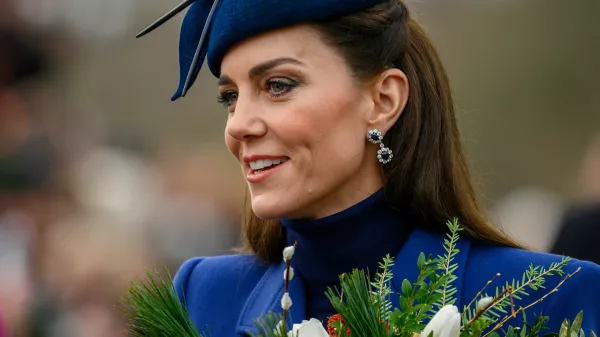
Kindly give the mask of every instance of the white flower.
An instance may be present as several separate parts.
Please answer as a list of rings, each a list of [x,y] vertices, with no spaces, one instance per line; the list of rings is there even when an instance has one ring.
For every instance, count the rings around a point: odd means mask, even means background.
[[[433,331],[433,337],[459,337],[461,325],[461,317],[457,307],[453,305],[447,305],[440,309],[427,325],[419,337],[428,337]]]
[[[284,294],[281,301],[282,309],[287,310],[292,306],[292,301],[290,296],[289,293],[284,293]]]
[[[321,321],[313,318],[308,321],[304,320],[301,324],[294,324],[292,330],[293,331],[288,332],[288,337],[329,337],[328,332],[324,328]]]
[[[484,297],[477,302],[476,311],[478,312],[482,311],[486,309],[493,303],[494,299],[495,298],[489,297]]]
[[[294,275],[294,271],[292,267],[290,267],[289,270],[289,281],[291,281],[293,279]],[[287,272],[287,270],[284,270],[284,277],[283,275],[284,280],[286,280]]]
[[[285,262],[287,262],[291,260],[295,252],[295,247],[293,246],[288,246],[290,247],[286,247],[283,252],[283,258]]]

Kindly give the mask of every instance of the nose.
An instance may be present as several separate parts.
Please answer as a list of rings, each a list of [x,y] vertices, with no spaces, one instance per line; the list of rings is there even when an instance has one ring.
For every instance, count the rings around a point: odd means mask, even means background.
[[[257,114],[258,108],[249,103],[244,103],[238,99],[234,112],[229,115],[226,126],[226,133],[238,141],[246,141],[263,136],[267,131],[267,127],[265,121]]]

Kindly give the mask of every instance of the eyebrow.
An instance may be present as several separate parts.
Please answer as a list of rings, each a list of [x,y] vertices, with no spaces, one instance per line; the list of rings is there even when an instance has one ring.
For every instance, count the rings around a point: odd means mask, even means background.
[[[305,64],[296,59],[287,57],[283,57],[266,61],[255,66],[249,70],[248,74],[249,78],[254,78],[259,76],[263,74],[269,70],[274,68],[283,64],[293,64],[303,66],[305,66]],[[218,84],[219,86],[232,84],[233,80],[227,75],[222,75],[219,79]]]

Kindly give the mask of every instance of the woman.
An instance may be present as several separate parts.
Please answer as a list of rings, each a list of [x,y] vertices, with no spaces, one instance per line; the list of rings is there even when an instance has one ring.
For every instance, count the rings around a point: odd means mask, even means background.
[[[296,272],[290,291],[294,304],[291,310],[292,322],[314,317],[324,321],[334,313],[324,294],[327,287],[337,285],[338,275],[359,267],[373,271],[386,253],[396,256],[394,287],[399,290],[401,280],[417,278],[416,260],[420,252],[440,254],[448,220],[457,216],[465,230],[458,247],[458,308],[462,308],[499,271],[504,279],[520,278],[530,263],[548,265],[560,257],[524,251],[488,223],[468,172],[456,122],[448,79],[433,45],[399,0],[279,0],[267,1],[223,0],[219,2],[196,0],[189,10],[183,23],[180,46],[182,80],[173,100],[185,95],[200,67],[196,65],[206,57],[211,72],[219,79],[220,100],[228,112],[225,139],[228,149],[239,162],[248,184],[248,209],[243,226],[248,254],[187,260],[179,270],[175,282],[195,324],[201,329],[207,326],[213,336],[243,336],[247,330],[253,331],[253,320],[270,310],[278,312],[283,291],[281,252],[285,246],[298,241],[298,248],[292,262]],[[567,271],[582,267],[580,275],[563,285],[560,292],[533,309],[554,318],[550,327],[556,332],[563,318],[574,318],[580,309],[585,309],[585,330],[600,330],[599,266],[574,260]],[[581,288],[588,292],[584,299],[577,296]],[[548,280],[548,289],[557,282]]]

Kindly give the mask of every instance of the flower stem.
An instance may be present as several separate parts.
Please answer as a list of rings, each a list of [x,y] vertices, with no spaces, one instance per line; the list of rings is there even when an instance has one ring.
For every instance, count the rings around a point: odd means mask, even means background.
[[[480,317],[491,308],[498,302],[508,293],[511,298],[511,302],[512,300],[512,287],[507,287],[506,289],[497,296],[494,299],[487,307],[477,312],[475,316],[467,323],[467,327],[469,327]],[[514,314],[514,309],[513,311],[513,316]]]
[[[552,294],[558,291],[561,286],[569,279],[571,278],[581,270],[581,266],[577,270],[563,278],[561,282],[549,292],[534,302],[524,307],[520,307],[516,312],[513,312],[513,315],[504,317],[500,322],[498,322],[494,328],[482,337],[488,337],[492,333],[500,329],[509,319],[526,310],[538,304],[547,298]]]
[[[502,275],[499,273],[497,273],[493,278],[488,281],[487,282],[485,285],[479,292],[471,301],[465,308],[465,312],[466,310],[466,309],[471,307],[475,302],[483,293],[488,286],[492,284],[495,279]]]
[[[288,293],[289,289],[290,278],[290,274],[291,260],[286,260],[286,270],[284,284],[284,294]],[[283,316],[282,318],[283,328],[287,333],[287,324],[286,322],[288,310],[285,308],[283,308]],[[297,240],[293,245],[296,249],[298,246]]]

